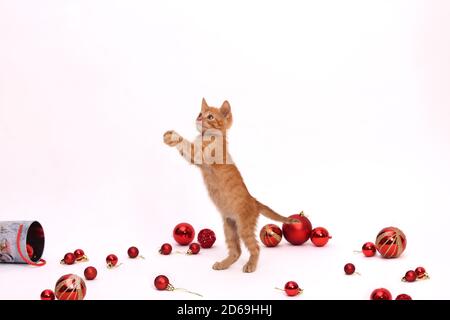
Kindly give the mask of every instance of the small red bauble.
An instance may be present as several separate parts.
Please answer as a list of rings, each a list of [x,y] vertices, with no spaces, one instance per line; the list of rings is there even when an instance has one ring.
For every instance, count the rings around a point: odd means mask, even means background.
[[[351,275],[355,272],[355,268],[354,264],[350,263],[346,263],[348,264],[345,264],[344,269],[345,274],[350,275]]]
[[[155,286],[157,290],[171,290],[171,288],[173,288],[170,283],[168,278],[164,275],[160,275],[156,277],[154,281],[154,286]]]
[[[198,234],[197,239],[201,247],[206,249],[207,248],[211,248],[215,242],[216,241],[216,237],[214,232],[212,230],[208,229],[202,229]]]
[[[429,279],[429,277],[425,269],[426,268],[421,267],[417,267],[415,270],[415,272],[417,276],[417,278],[421,280],[428,279]]]
[[[392,296],[388,289],[382,288],[378,288],[373,291],[370,296],[371,300],[392,300]]]
[[[381,255],[385,258],[395,258],[400,256],[405,249],[407,243],[405,234],[399,229],[394,227],[388,227],[383,229],[378,233],[375,244],[376,244],[376,248]]]
[[[373,257],[376,253],[376,247],[374,243],[370,242],[366,242],[362,247],[362,250],[363,254],[367,257]]]
[[[84,280],[78,276],[73,274],[68,274],[59,278],[55,286],[55,295],[57,299],[62,300],[83,300],[86,294],[86,286]]]
[[[395,300],[412,300],[411,296],[410,296],[407,294],[399,294],[396,298]]]
[[[87,280],[93,280],[95,279],[97,275],[97,271],[95,267],[91,266],[88,266],[84,271],[84,275]]]
[[[261,229],[260,234],[260,238],[263,244],[268,247],[274,247],[278,245],[282,239],[282,231],[277,225],[273,224],[267,224]]]
[[[132,246],[132,247],[129,248],[127,252],[129,257],[133,259],[139,256],[139,251],[137,247]]]
[[[116,266],[118,262],[118,257],[116,255],[112,254],[111,254],[107,256],[106,259],[107,266],[108,268],[112,268]]]
[[[289,296],[296,296],[300,294],[303,290],[299,288],[298,284],[294,281],[290,281],[286,283],[284,289],[285,293]]]
[[[309,220],[303,213],[292,215],[289,217],[299,220],[299,222],[290,224],[283,224],[282,228],[284,236],[288,242],[294,245],[301,245],[309,239],[311,234],[312,228],[311,222]]]
[[[191,243],[189,247],[189,250],[187,252],[188,255],[195,255],[199,253],[200,251],[200,245],[197,243]]]
[[[195,236],[195,231],[193,227],[190,224],[186,223],[180,223],[174,228],[173,232],[173,236],[176,242],[181,245],[187,245],[192,242]]]
[[[328,230],[322,227],[316,227],[318,228],[314,228],[311,233],[311,240],[314,245],[318,247],[322,247],[325,246],[332,237],[330,236]]]
[[[77,261],[81,262],[88,261],[88,259],[83,250],[81,249],[76,249],[74,252],[74,253],[76,260]]]
[[[41,296],[40,295],[41,299],[42,300],[55,300],[55,295],[53,291],[49,289],[45,289],[47,290],[42,291]]]
[[[172,250],[172,246],[170,244],[166,243],[162,245],[159,251],[160,254],[164,255],[168,255],[170,254]]]
[[[412,270],[410,270],[406,272],[404,278],[403,276],[402,281],[407,282],[412,282],[416,281],[417,277],[416,272]]]
[[[26,250],[29,258],[32,259],[34,254],[34,250],[32,246],[28,244],[26,246]]]
[[[72,253],[66,253],[63,259],[62,261],[61,259],[61,264],[71,265],[75,263],[76,259],[75,255]]]

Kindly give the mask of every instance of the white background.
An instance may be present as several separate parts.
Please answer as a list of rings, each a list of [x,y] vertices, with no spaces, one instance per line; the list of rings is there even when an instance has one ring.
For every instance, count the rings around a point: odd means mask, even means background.
[[[58,262],[66,252],[82,247],[99,271],[98,281],[88,283],[87,299],[178,299],[197,298],[181,292],[157,292],[152,285],[155,275],[166,274],[175,286],[191,289],[210,299],[286,299],[282,292],[272,289],[294,279],[305,291],[298,299],[367,299],[374,288],[387,287],[393,294],[408,293],[416,299],[450,299],[448,278],[448,237],[450,205],[450,4],[446,1],[157,1],[0,1],[0,220],[39,220],[46,230],[46,267],[36,268],[20,265],[0,265],[0,299],[38,299],[42,289],[52,288],[58,277],[66,273],[82,274],[85,264],[62,266]],[[194,122],[203,96],[214,106],[228,98],[236,121],[230,133],[230,150],[252,194],[285,216],[304,210],[314,225],[326,227],[334,237],[326,248],[314,248],[310,243],[297,248],[284,241],[275,249],[262,248],[259,269],[251,275],[240,272],[248,253],[227,271],[212,271],[211,265],[226,254],[220,216],[208,198],[199,172],[161,142],[164,131],[172,128],[190,139],[196,135]],[[205,227],[215,229],[218,238],[214,248],[190,257],[182,255],[160,256],[156,251],[163,242],[174,242],[171,233],[176,223],[188,221],[198,230]],[[367,241],[374,241],[379,229],[392,225],[403,229],[408,239],[407,249],[400,259],[365,258],[352,252]],[[399,281],[405,271],[421,265],[427,268],[433,279],[410,284]],[[104,257],[115,252],[125,264],[114,271],[106,270]],[[134,262],[125,258],[128,246],[137,245],[148,259]],[[344,263],[352,261],[363,276],[343,276]],[[260,219],[258,231],[268,220]]]

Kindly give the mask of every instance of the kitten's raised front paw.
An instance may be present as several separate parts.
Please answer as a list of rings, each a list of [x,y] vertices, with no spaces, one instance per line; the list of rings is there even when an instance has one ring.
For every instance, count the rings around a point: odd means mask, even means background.
[[[212,267],[212,269],[217,270],[223,270],[228,269],[229,265],[227,265],[222,262],[216,262]]]
[[[182,137],[179,134],[172,130],[170,130],[165,133],[163,137],[164,139],[164,143],[172,147],[175,146],[182,141]]]
[[[243,270],[243,272],[248,273],[254,272],[256,270],[257,264],[253,262],[248,262],[244,265]]]

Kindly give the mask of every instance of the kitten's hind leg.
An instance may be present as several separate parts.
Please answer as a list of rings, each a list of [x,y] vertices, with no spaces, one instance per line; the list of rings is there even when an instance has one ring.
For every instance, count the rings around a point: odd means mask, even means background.
[[[224,221],[224,229],[226,241],[228,248],[228,257],[221,261],[216,263],[211,267],[215,270],[222,270],[226,269],[230,266],[237,261],[241,254],[240,242],[236,222],[228,217]]]
[[[256,269],[259,257],[260,249],[254,233],[254,228],[256,224],[256,218],[254,223],[248,223],[243,227],[239,229],[239,234],[244,243],[248,249],[250,253],[250,257],[248,261],[243,268],[243,272],[250,273],[255,271]]]

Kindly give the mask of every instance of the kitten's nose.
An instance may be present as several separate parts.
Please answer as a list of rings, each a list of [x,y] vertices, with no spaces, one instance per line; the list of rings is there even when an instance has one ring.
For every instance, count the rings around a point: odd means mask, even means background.
[[[197,118],[197,121],[202,121],[202,117],[200,114]]]

